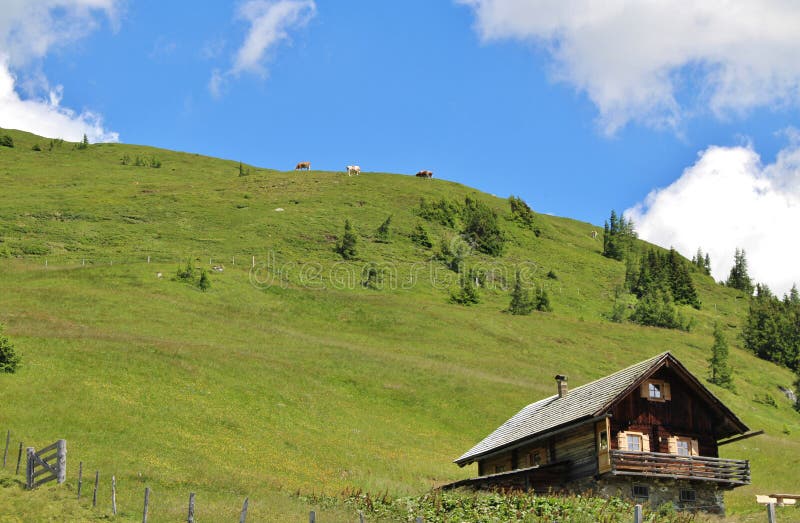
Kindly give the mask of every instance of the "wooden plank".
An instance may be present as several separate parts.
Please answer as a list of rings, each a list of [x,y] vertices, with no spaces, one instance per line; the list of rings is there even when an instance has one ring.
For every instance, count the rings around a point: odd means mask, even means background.
[[[27,452],[26,469],[26,484],[28,489],[33,489],[33,480],[32,476],[34,467],[34,462],[33,457],[35,454],[35,449],[32,447],[28,447],[26,451]]]
[[[112,505],[112,514],[116,516],[117,514],[116,492],[116,482],[115,475],[112,475],[112,499],[111,497]]]
[[[80,500],[82,487],[82,475],[83,465],[82,460],[79,464],[78,484],[77,487],[77,499]]]
[[[142,523],[147,523],[149,508],[150,488],[146,486],[144,496],[144,503],[143,512]]]
[[[37,454],[42,455],[51,451],[55,451],[57,448],[58,442],[57,442],[39,450]]]
[[[239,523],[246,523],[246,522],[248,507],[249,498],[245,498],[242,509],[240,514],[240,518]]]
[[[8,451],[10,443],[10,430],[8,430],[5,444],[5,448],[3,458],[3,468],[6,468]]]
[[[66,462],[67,456],[66,439],[61,439],[57,441],[57,464],[56,462],[57,470],[57,484],[63,484],[66,480]]]
[[[20,466],[22,454],[23,446],[23,442],[20,442],[19,445],[18,457],[17,462],[15,474],[18,475],[19,473]]]
[[[187,523],[195,523],[195,514],[194,516],[195,508],[195,492],[190,493],[187,519]]]

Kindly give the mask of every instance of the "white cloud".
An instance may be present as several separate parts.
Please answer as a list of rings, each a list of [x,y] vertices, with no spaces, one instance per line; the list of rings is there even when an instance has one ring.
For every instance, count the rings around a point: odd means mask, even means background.
[[[85,133],[91,141],[118,141],[118,135],[103,128],[101,116],[90,111],[77,112],[60,106],[62,86],[52,87],[36,64],[53,49],[63,47],[87,35],[99,25],[96,13],[104,13],[112,23],[116,23],[121,0],[4,0],[0,16],[0,126],[24,130],[47,136],[79,141]],[[20,92],[25,92],[26,98],[21,97]]]
[[[245,72],[266,76],[267,72],[265,64],[269,53],[281,41],[289,39],[289,30],[304,26],[316,13],[316,5],[314,0],[248,0],[241,5],[237,12],[237,18],[246,21],[250,27],[242,45],[234,57],[232,67],[223,73],[215,69],[209,82],[209,90],[214,97],[219,97],[227,77],[235,77]]]
[[[668,187],[650,192],[645,201],[626,211],[626,215],[634,220],[641,238],[663,246],[673,246],[687,257],[693,256],[698,247],[709,253],[712,261],[712,273],[717,280],[725,280],[733,264],[734,252],[737,247],[746,251],[750,275],[756,282],[766,283],[778,294],[787,292],[795,281],[800,284],[800,243],[796,240],[797,226],[800,221],[800,145],[795,131],[790,131],[791,143],[779,153],[774,163],[763,165],[758,154],[751,146],[731,147],[711,147],[700,153],[698,161],[684,171],[681,177]]]
[[[687,116],[707,108],[720,118],[738,114],[760,106],[797,105],[800,100],[800,62],[796,58],[800,52],[800,4],[792,0],[705,0],[701,2],[675,2],[670,0],[454,0],[472,8],[476,15],[478,31],[484,41],[514,39],[533,42],[546,49],[553,60],[553,76],[585,92],[599,110],[601,127],[611,135],[631,120],[655,127],[677,128]]]

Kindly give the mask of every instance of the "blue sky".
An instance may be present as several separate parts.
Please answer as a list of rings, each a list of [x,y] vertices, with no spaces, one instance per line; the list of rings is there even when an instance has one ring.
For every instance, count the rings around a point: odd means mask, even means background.
[[[796,130],[800,92],[799,36],[800,8],[779,0],[743,0],[733,7],[722,0],[713,0],[678,11],[667,1],[610,0],[601,6],[589,0],[358,0],[253,0],[209,3],[103,0],[5,0],[0,25],[0,126],[77,139],[85,132],[94,141],[115,140],[207,154],[272,168],[287,169],[306,159],[317,169],[340,170],[352,163],[367,171],[413,173],[422,169],[503,197],[513,194],[523,197],[535,210],[602,224],[611,209],[628,210],[643,237],[691,256],[698,246],[711,253],[715,276],[725,278],[737,246],[746,248],[753,275],[783,293],[799,276],[795,267],[800,249],[787,240],[800,216],[800,142]]]

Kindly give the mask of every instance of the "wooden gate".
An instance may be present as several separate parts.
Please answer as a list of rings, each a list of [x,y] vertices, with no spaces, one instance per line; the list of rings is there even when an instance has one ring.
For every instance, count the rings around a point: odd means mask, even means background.
[[[66,478],[66,440],[61,439],[55,443],[37,452],[33,447],[27,447],[27,454],[26,483],[28,489],[32,489],[40,485],[56,479],[59,484],[64,482]]]

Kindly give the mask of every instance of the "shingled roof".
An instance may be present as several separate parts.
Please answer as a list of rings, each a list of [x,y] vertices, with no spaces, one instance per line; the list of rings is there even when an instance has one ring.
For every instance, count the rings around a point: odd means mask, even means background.
[[[608,376],[570,390],[563,396],[554,395],[528,405],[454,462],[461,466],[471,463],[478,457],[510,445],[582,420],[587,420],[604,414],[614,402],[652,374],[668,360],[685,373],[690,381],[708,395],[710,401],[724,412],[741,432],[747,432],[748,428],[667,351],[654,357],[631,366]]]

